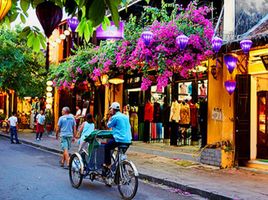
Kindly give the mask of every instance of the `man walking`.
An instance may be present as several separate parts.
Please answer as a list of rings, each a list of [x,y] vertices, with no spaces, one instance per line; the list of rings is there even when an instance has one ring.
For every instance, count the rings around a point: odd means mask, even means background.
[[[18,120],[16,116],[16,112],[13,112],[11,117],[8,120],[9,125],[10,129],[10,132],[11,136],[10,134],[11,144],[13,144],[13,142],[14,144],[13,137],[15,137],[16,143],[17,144],[21,144],[18,139],[17,134],[17,132]]]
[[[66,166],[69,167],[69,155],[68,151],[71,147],[72,138],[75,136],[76,136],[76,123],[74,118],[73,115],[70,114],[70,110],[69,107],[63,107],[62,112],[62,116],[59,118],[58,125],[56,133],[56,139],[58,139],[60,133],[60,140],[61,148],[63,151],[62,160],[61,158],[60,164],[63,168],[66,161]]]

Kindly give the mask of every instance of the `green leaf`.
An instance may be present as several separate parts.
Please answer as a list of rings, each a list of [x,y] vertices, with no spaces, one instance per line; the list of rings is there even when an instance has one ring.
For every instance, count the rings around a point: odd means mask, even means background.
[[[104,0],[93,0],[92,4],[91,5],[87,11],[87,16],[86,14],[87,19],[91,21],[93,27],[97,26],[102,23],[103,19],[104,19],[105,11],[105,4]]]
[[[31,32],[28,36],[27,45],[28,47],[32,47],[33,46],[34,38],[35,37],[33,32]]]
[[[19,36],[21,38],[27,38],[27,37],[31,31],[30,27],[28,26],[24,28],[21,32]]]
[[[119,26],[119,18],[118,7],[120,3],[120,1],[118,0],[105,0],[106,3],[111,13],[113,22],[114,22],[117,27]]]
[[[85,0],[77,0],[78,7],[81,8],[84,6],[85,2]]]
[[[14,22],[16,19],[19,13],[18,12],[14,12],[9,18],[10,22]]]
[[[38,52],[40,51],[40,42],[39,37],[35,36],[33,42],[33,51]]]
[[[26,13],[29,8],[30,4],[30,0],[20,0],[20,6],[24,13]]]
[[[77,28],[77,30],[79,37],[82,37],[84,32],[86,22],[85,19],[82,19],[79,24]]]
[[[23,15],[21,12],[20,17],[22,23],[26,23],[26,19],[24,15]]]

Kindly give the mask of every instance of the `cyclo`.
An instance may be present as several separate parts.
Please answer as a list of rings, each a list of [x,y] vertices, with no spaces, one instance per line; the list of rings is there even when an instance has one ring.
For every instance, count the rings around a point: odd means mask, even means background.
[[[117,185],[119,192],[123,199],[129,200],[134,198],[136,194],[138,187],[138,172],[135,166],[132,161],[128,160],[125,152],[127,151],[129,144],[121,144],[118,148],[118,150],[111,152],[112,164],[110,169],[103,175],[104,151],[104,143],[112,137],[111,131],[105,130],[98,130],[93,132],[84,140],[88,143],[78,151],[80,152],[73,153],[70,159],[69,166],[69,175],[70,181],[73,187],[79,188],[84,178],[88,178],[92,181],[96,180],[103,182],[108,186]]]

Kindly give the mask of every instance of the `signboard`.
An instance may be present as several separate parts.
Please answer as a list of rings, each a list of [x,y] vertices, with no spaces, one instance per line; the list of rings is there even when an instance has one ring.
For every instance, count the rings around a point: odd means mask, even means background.
[[[115,40],[119,39],[123,39],[124,37],[124,24],[123,22],[119,22],[119,28],[113,23],[115,22],[111,22],[110,24],[111,25],[107,27],[105,31],[102,27],[103,26],[99,26],[96,31],[96,35],[97,39],[115,39]]]
[[[268,55],[262,55],[264,56],[260,56],[264,65],[267,71],[268,69]]]

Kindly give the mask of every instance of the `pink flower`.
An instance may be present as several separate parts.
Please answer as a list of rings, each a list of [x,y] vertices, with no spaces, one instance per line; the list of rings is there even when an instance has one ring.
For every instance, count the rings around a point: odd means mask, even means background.
[[[143,77],[142,80],[141,86],[141,90],[146,90],[151,86],[152,82],[152,81],[145,77]]]
[[[81,68],[79,67],[77,67],[76,70],[79,74],[82,74],[83,73]]]

